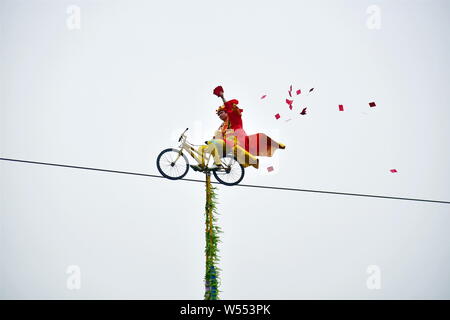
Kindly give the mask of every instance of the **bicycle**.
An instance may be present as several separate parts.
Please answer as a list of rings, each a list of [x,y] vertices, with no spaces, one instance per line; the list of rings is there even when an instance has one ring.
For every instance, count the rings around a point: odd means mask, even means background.
[[[215,178],[222,184],[229,186],[235,185],[241,182],[244,177],[245,171],[243,166],[238,162],[234,152],[225,153],[221,158],[222,168],[212,169],[208,165],[212,155],[210,152],[205,160],[205,166],[202,168],[201,166],[203,155],[195,149],[193,144],[187,141],[186,131],[190,128],[187,128],[180,136],[177,142],[180,142],[179,149],[172,148],[168,148],[160,152],[156,161],[157,167],[162,176],[171,180],[176,180],[181,179],[188,173],[190,166],[187,156],[182,152],[185,151],[191,155],[191,157],[195,159],[199,165],[201,172],[206,173],[212,172]],[[205,145],[209,144],[206,140]]]

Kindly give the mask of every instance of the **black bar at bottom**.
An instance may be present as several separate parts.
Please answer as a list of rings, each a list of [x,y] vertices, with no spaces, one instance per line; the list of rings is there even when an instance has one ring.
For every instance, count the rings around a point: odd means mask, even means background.
[[[428,317],[435,313],[445,314],[450,304],[448,300],[320,300],[225,300],[213,301],[191,300],[3,300],[0,304],[3,314],[10,310],[16,318],[25,312],[36,316],[41,315],[48,316],[55,315],[61,318],[68,316],[88,317],[99,316],[103,319],[107,316],[122,317],[128,318],[132,315],[138,315],[144,319],[261,319],[289,319],[333,317],[342,316],[354,316],[361,320],[369,317],[386,318],[396,314],[403,317],[410,316],[416,318],[421,315]]]

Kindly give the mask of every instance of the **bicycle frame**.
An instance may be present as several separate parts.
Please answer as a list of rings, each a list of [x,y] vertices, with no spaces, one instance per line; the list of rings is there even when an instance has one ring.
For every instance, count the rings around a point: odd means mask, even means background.
[[[189,167],[189,162],[182,150],[184,150],[195,159],[200,166],[195,166],[191,165],[194,171],[200,171],[207,174],[212,173],[220,183],[230,186],[238,184],[243,178],[245,173],[244,166],[227,151],[218,149],[217,144],[224,146],[226,145],[219,141],[207,141],[196,150],[197,145],[188,142],[185,133],[188,129],[187,128],[178,139],[179,149],[169,148],[165,149],[158,155],[156,163],[158,170],[163,177],[173,180],[182,179],[188,173]],[[221,164],[216,167],[209,167],[210,159],[217,156],[215,152],[219,153]],[[182,163],[181,173],[178,166],[174,169],[176,172],[171,169],[180,158]]]
[[[207,166],[209,165],[210,160],[212,156],[212,152],[205,152],[208,154],[205,158],[204,153],[203,154],[195,149],[192,144],[187,141],[187,137],[185,133],[189,129],[186,129],[182,134],[180,137],[179,142],[181,141],[180,146],[179,144],[180,151],[178,155],[174,161],[175,164],[182,154],[182,151],[185,150],[190,156],[196,160],[198,164],[202,164],[202,163]],[[237,153],[238,152],[234,149],[237,147],[237,138],[238,137],[234,136],[234,146],[232,150],[233,151],[226,150],[227,155],[228,153],[236,155]]]
[[[187,138],[185,134],[183,134],[181,144],[179,145],[180,151],[180,152],[177,157],[174,161],[175,162],[178,160],[181,155],[182,151],[184,150],[188,153],[196,160],[198,164],[202,164],[202,157],[204,160],[204,156],[191,145],[187,140]],[[205,159],[206,166],[209,162],[211,157],[211,153],[209,153],[207,159]]]

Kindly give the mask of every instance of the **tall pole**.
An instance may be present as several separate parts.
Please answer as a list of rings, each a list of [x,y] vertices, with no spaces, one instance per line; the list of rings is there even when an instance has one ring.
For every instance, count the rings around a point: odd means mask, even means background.
[[[206,225],[205,236],[206,243],[205,250],[206,263],[205,264],[205,291],[204,300],[218,300],[219,298],[218,294],[219,274],[220,269],[217,266],[219,259],[217,245],[219,241],[218,235],[221,231],[219,226],[215,225],[216,219],[214,216],[215,212],[217,215],[216,206],[216,199],[215,188],[211,184],[211,178],[210,171],[206,171],[206,186],[205,225]]]

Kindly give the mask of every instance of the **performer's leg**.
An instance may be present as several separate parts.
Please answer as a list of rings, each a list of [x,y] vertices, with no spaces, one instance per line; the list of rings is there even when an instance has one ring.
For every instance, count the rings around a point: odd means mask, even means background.
[[[205,152],[207,152],[206,150],[208,146],[204,145],[198,148],[198,151],[200,154],[201,163],[199,165],[204,167],[205,165]]]
[[[199,146],[198,150],[201,154],[201,162],[200,166],[206,167],[205,159],[207,153],[213,155],[214,163],[217,165],[221,163],[220,160],[220,156],[219,154],[216,150],[217,148],[215,143],[212,142],[216,140],[210,140],[207,145]]]
[[[223,147],[224,141],[220,139],[213,139],[215,140],[211,140],[208,146],[208,148],[209,152],[213,155],[214,159],[214,163],[216,166],[221,164],[221,162],[220,160],[222,156],[222,152],[221,152]]]
[[[238,144],[235,148],[235,155],[239,163],[240,163],[245,167],[249,166],[250,165],[258,169],[259,165],[259,160],[253,155],[240,146]]]

